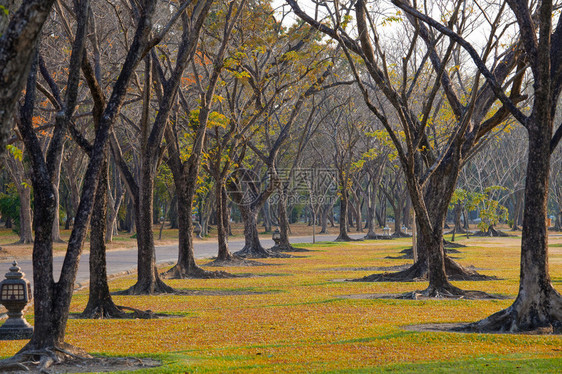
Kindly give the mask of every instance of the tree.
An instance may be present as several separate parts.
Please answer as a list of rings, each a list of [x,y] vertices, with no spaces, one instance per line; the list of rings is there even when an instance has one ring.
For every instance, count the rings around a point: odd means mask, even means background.
[[[179,245],[178,262],[167,273],[176,278],[224,276],[224,273],[213,273],[205,271],[196,264],[193,251],[193,234],[192,209],[197,187],[197,180],[199,175],[209,123],[217,119],[218,113],[211,111],[216,98],[215,91],[220,79],[231,35],[240,15],[245,11],[246,2],[243,0],[238,3],[231,1],[225,9],[217,9],[217,13],[224,14],[224,23],[213,31],[218,41],[215,45],[201,45],[198,57],[198,66],[193,64],[193,75],[195,81],[192,87],[198,100],[195,106],[182,97],[179,103],[186,113],[188,130],[180,130],[178,121],[174,122],[172,127],[166,132],[166,139],[170,148],[168,152],[168,163],[172,172],[176,189],[177,199],[179,234]],[[180,136],[184,132],[191,138],[190,152],[180,149]],[[205,85],[198,79],[200,75],[206,78]]]
[[[562,125],[554,131],[554,119],[562,87],[562,19],[558,18],[557,26],[553,27],[553,1],[544,1],[529,5],[526,1],[512,0],[506,1],[516,19],[522,47],[529,65],[533,81],[533,103],[529,114],[524,114],[504,92],[496,76],[489,70],[471,44],[450,29],[426,15],[420,13],[403,1],[393,1],[411,15],[421,20],[461,45],[470,55],[480,73],[484,76],[496,95],[517,121],[527,129],[528,137],[528,145],[524,216],[522,234],[520,283],[518,296],[511,306],[467,327],[469,329],[479,331],[526,331],[538,329],[549,331],[562,329],[562,296],[552,285],[548,268],[548,238],[546,225],[548,192],[551,155],[554,151],[562,138]]]
[[[130,294],[148,294],[172,292],[172,288],[166,285],[159,276],[156,265],[153,232],[153,193],[155,176],[165,148],[161,145],[167,129],[170,115],[176,105],[177,98],[185,71],[196,54],[200,33],[212,4],[212,0],[202,0],[192,4],[183,3],[181,11],[189,4],[190,8],[189,15],[182,15],[182,32],[179,38],[179,45],[175,59],[175,66],[164,69],[158,55],[153,52],[145,61],[145,70],[142,95],[143,99],[140,126],[137,136],[139,137],[140,169],[137,180],[125,163],[116,139],[112,143],[112,148],[129,191],[133,197],[137,232],[138,254],[138,264],[137,283],[123,293]],[[171,170],[176,181],[176,189],[178,196],[178,212],[188,208],[189,201],[179,201],[182,192],[181,187],[177,185],[176,170],[172,164]],[[158,101],[156,113],[152,116],[150,112],[153,85]],[[180,249],[184,243],[183,238],[190,228],[182,227],[180,222]],[[177,144],[172,142],[169,146]]]
[[[457,46],[452,42],[444,44],[423,24],[410,17],[411,26],[401,38],[409,41],[402,51],[404,56],[389,66],[387,51],[382,43],[379,32],[364,0],[355,2],[356,25],[359,41],[345,31],[351,21],[344,12],[352,8],[329,8],[326,14],[333,15],[329,23],[323,23],[302,11],[295,0],[288,0],[296,14],[311,25],[338,42],[343,48],[366,104],[387,131],[396,149],[416,216],[418,260],[412,268],[393,275],[366,279],[401,280],[428,277],[429,287],[420,293],[426,296],[462,296],[464,292],[450,283],[447,275],[466,279],[474,275],[444,255],[443,230],[449,203],[462,165],[477,148],[478,142],[507,117],[507,109],[494,107],[496,99],[490,84],[481,85],[478,75],[469,80],[465,77],[458,93],[453,84],[449,71],[459,71],[448,68]],[[461,33],[473,26],[469,18],[471,13],[463,6],[464,2],[456,2],[452,12],[443,9],[443,17]],[[518,55],[517,49],[511,48],[498,60],[494,61],[493,68],[497,80],[503,83],[515,68]],[[493,34],[501,29],[502,7],[494,18],[486,18]],[[518,101],[521,81],[519,74],[511,82],[512,98]],[[483,52],[483,59],[487,60],[496,46],[490,38]],[[356,57],[364,64],[365,72],[356,64]],[[421,54],[414,52],[421,50],[420,39],[425,48]],[[397,18],[393,16],[383,20],[389,22]]]
[[[104,157],[104,149],[110,128],[123,103],[129,81],[137,64],[148,50],[159,41],[158,37],[150,38],[155,1],[145,0],[138,9],[139,19],[134,38],[129,50],[119,77],[113,88],[112,94],[98,124],[91,152],[90,162],[86,171],[80,203],[73,230],[71,234],[59,280],[55,283],[53,273],[52,224],[59,207],[55,207],[54,191],[51,184],[55,166],[49,161],[62,151],[62,144],[68,127],[68,123],[76,107],[76,98],[81,64],[85,59],[86,34],[90,9],[88,0],[75,3],[75,9],[77,25],[72,50],[68,84],[62,111],[56,122],[52,140],[45,158],[40,145],[29,120],[22,121],[18,126],[24,140],[32,167],[35,204],[35,239],[33,251],[35,314],[34,332],[32,338],[14,357],[3,362],[3,367],[9,367],[31,355],[35,359],[40,356],[42,369],[69,356],[75,350],[64,341],[66,324],[79,261],[93,204],[93,199],[99,173]],[[25,118],[32,118],[36,83],[37,59],[28,78],[24,107]]]
[[[339,227],[339,234],[335,241],[350,241],[354,240],[348,234],[349,219],[348,215],[349,203],[349,193],[352,188],[353,180],[354,164],[362,153],[359,150],[356,146],[362,135],[363,128],[365,124],[356,108],[356,104],[350,96],[342,98],[347,101],[338,112],[329,117],[328,137],[332,144],[334,150],[333,157],[333,163],[337,171],[338,191],[340,202]]]
[[[236,162],[239,167],[227,181],[227,189],[232,200],[236,203],[244,222],[245,247],[234,254],[243,257],[258,257],[280,256],[264,249],[259,240],[257,223],[258,215],[266,201],[277,189],[279,185],[278,166],[279,156],[296,127],[301,124],[301,116],[308,101],[316,91],[330,75],[329,61],[325,56],[325,48],[317,42],[315,32],[308,27],[300,26],[286,30],[281,22],[271,17],[271,8],[269,4],[261,6],[259,16],[261,21],[240,31],[236,41],[241,43],[236,55],[230,62],[229,71],[241,79],[240,89],[237,97],[233,98],[235,105],[230,107],[229,117],[244,124],[241,129],[247,128],[246,123],[252,123],[247,134],[241,133],[249,138],[245,143],[247,150],[239,153]],[[268,187],[260,191],[257,182],[261,182],[262,176],[269,178]],[[269,43],[269,50],[260,42],[263,38]],[[244,42],[249,39],[252,43]],[[254,37],[259,33],[260,37]]]

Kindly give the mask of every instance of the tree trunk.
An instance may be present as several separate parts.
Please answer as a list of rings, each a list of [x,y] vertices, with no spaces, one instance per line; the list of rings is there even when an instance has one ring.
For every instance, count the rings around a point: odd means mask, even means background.
[[[223,180],[216,180],[215,187],[215,197],[217,201],[217,211],[216,209],[217,217],[216,216],[217,224],[217,230],[218,250],[217,261],[231,261],[233,257],[228,247],[228,243],[227,239],[228,235],[227,226],[228,225],[227,198]]]
[[[545,332],[562,331],[562,296],[553,287],[549,273],[548,258],[548,238],[546,226],[549,172],[550,164],[550,141],[552,134],[552,121],[548,122],[549,114],[543,112],[544,119],[532,117],[533,123],[529,124],[531,128],[528,133],[529,148],[525,192],[525,205],[522,237],[520,279],[519,293],[514,303],[508,308],[496,313],[485,319],[467,326],[469,329],[480,331],[506,331],[515,332],[520,331],[541,330]]]
[[[385,197],[383,193],[379,192],[378,196],[379,204],[379,209],[375,211],[377,220],[379,227],[385,227],[386,225],[386,206],[387,202]]]
[[[280,236],[280,240],[279,245],[275,245],[271,250],[280,251],[291,251],[295,250],[290,243],[289,238],[289,221],[287,213],[287,196],[285,191],[280,188],[279,193],[279,199],[277,202],[277,208],[279,228]],[[313,209],[311,206],[311,211]]]
[[[118,234],[117,225],[117,220],[124,195],[124,190],[121,185],[121,182],[117,179],[116,184],[115,196],[112,208],[109,216],[107,220],[106,243],[112,242],[113,236]],[[118,176],[115,177],[118,178]]]
[[[364,239],[374,239],[378,238],[375,231],[375,219],[376,199],[376,195],[373,187],[370,182],[368,189],[367,215],[367,229],[368,231]]]
[[[344,189],[341,194],[340,203],[340,217],[339,234],[335,241],[351,241],[354,240],[348,236],[347,229],[348,207],[348,198],[347,191]]]
[[[357,232],[363,232],[362,217],[362,206],[360,197],[359,193],[356,193],[355,206],[356,229]]]
[[[402,234],[401,228],[402,214],[402,206],[403,201],[400,199],[396,199],[395,203],[394,212],[395,219],[394,228],[394,235],[399,236]]]
[[[231,204],[229,201],[228,202],[226,189],[223,185],[223,200],[224,204],[223,208],[225,213],[223,216],[224,222],[224,226],[226,229],[228,237],[229,236],[233,236],[232,229],[230,222],[231,212]]]
[[[141,161],[141,170],[138,201],[135,205],[135,212],[137,235],[138,257],[138,262],[137,283],[123,292],[123,294],[136,294],[134,295],[168,293],[173,292],[173,289],[165,284],[160,277],[156,265],[154,239],[152,227],[153,207],[153,195],[154,177],[150,157],[143,153]]]
[[[418,260],[413,266],[400,272],[385,274],[376,274],[360,279],[364,281],[410,281],[424,279],[429,279],[429,285],[427,289],[421,292],[423,296],[434,297],[447,297],[464,295],[462,290],[450,284],[448,278],[462,280],[482,280],[486,277],[464,268],[445,255],[444,250],[443,230],[449,203],[454,191],[458,174],[457,170],[452,163],[456,160],[446,159],[428,180],[424,195],[424,203],[427,208],[432,230],[425,230],[417,223],[417,248]],[[418,214],[415,219],[419,219]]]
[[[177,197],[177,206],[179,235],[178,244],[178,262],[167,273],[169,277],[181,279],[191,277],[197,277],[202,275],[206,272],[196,264],[193,246],[193,231],[192,206],[193,197],[195,192],[195,180],[187,180],[187,173],[174,173],[174,179],[176,187]]]
[[[178,227],[178,222],[177,215],[178,217],[177,206],[177,192],[173,197],[171,203],[170,201],[171,207],[168,213],[168,217],[170,225],[170,229],[177,229]]]
[[[31,190],[26,177],[23,163],[10,155],[7,155],[4,159],[9,173],[16,186],[20,202],[19,234],[20,238],[17,244],[26,244],[33,243],[32,220],[31,197]],[[6,224],[6,228],[10,228],[11,224],[7,220]]]
[[[262,258],[271,257],[271,254],[265,249],[261,245],[258,233],[257,217],[258,213],[258,209],[254,207],[242,204],[238,206],[241,214],[244,226],[244,232],[245,244],[242,250],[234,253],[236,256],[250,258]]]
[[[60,243],[64,242],[60,235],[60,213],[59,215],[60,196],[59,192],[60,186],[60,180],[61,170],[62,156],[57,162],[54,169],[53,186],[54,192],[55,190],[55,195],[57,211],[54,218],[52,230],[53,242]]]
[[[31,192],[29,186],[22,186],[18,189],[20,200],[20,239],[18,243],[25,244],[33,243],[32,220],[31,197]]]
[[[512,225],[512,230],[515,231],[519,230],[519,225],[521,217],[523,212],[524,198],[524,194],[520,192],[516,192],[515,194],[516,204],[515,204],[513,220]]]
[[[263,206],[262,209],[263,224],[265,232],[270,232],[272,231],[272,227],[270,210],[270,206],[269,202],[266,201]]]
[[[328,215],[331,210],[331,206],[327,205],[323,205],[320,210],[320,219],[321,229],[319,233],[322,234],[327,234],[328,232],[327,228],[328,224]]]
[[[54,295],[57,287],[53,278],[53,271],[52,224],[56,212],[55,193],[51,183],[43,183],[46,181],[34,179],[34,194],[35,238],[33,254],[34,267],[33,275],[34,285],[34,330],[33,337],[26,347],[51,347],[60,346],[64,340],[64,324],[60,316],[54,316],[56,301]]]
[[[124,314],[114,303],[111,296],[107,280],[106,249],[105,245],[106,223],[108,184],[108,173],[107,162],[105,161],[100,172],[91,219],[91,223],[89,269],[90,273],[89,294],[88,304],[80,316],[87,318],[118,318],[123,316]]]

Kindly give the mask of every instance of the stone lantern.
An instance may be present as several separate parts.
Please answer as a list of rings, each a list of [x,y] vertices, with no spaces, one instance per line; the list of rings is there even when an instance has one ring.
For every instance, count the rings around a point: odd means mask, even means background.
[[[276,247],[279,246],[281,238],[281,236],[280,232],[278,228],[276,228],[274,232],[272,234],[272,239],[274,242]]]
[[[24,274],[18,266],[15,260],[10,268],[10,272],[6,273],[6,279],[0,282],[0,303],[4,305],[8,311],[8,318],[4,324],[0,327],[0,340],[29,339],[33,333],[33,328],[23,317],[23,310],[32,298],[31,286],[28,280],[24,278]]]

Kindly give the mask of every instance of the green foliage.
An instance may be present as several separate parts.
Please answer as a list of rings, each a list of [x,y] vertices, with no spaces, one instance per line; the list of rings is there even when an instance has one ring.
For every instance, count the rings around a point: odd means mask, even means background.
[[[485,188],[484,193],[470,192],[463,189],[456,189],[450,203],[449,208],[452,209],[456,206],[460,206],[469,211],[479,209],[479,217],[482,221],[478,224],[478,228],[483,231],[487,231],[491,227],[496,225],[501,221],[507,221],[509,216],[507,208],[500,203],[499,201],[494,199],[494,194],[497,192],[506,191],[507,189],[501,186],[493,186]]]
[[[485,189],[484,194],[480,194],[480,199],[477,201],[480,208],[480,215],[481,221],[478,225],[479,229],[483,231],[487,231],[489,227],[496,225],[502,220],[508,220],[508,209],[499,202],[499,201],[492,199],[494,192],[499,191],[505,191],[506,188],[499,186],[492,186]]]
[[[12,229],[19,234],[20,220],[20,200],[15,186],[12,182],[8,186],[6,193],[0,193],[0,213],[4,219],[9,217],[14,224]]]
[[[22,161],[23,157],[23,151],[15,146],[13,145],[7,145],[7,149],[13,157],[17,160]]]

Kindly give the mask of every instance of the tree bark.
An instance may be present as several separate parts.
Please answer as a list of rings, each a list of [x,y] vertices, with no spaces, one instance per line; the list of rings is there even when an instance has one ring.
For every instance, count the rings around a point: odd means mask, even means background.
[[[548,238],[546,224],[550,161],[550,140],[552,136],[552,122],[548,108],[545,103],[536,103],[533,114],[529,121],[528,141],[529,145],[525,192],[525,205],[522,235],[520,279],[519,293],[514,303],[508,308],[496,313],[485,319],[467,326],[468,329],[479,331],[507,331],[511,332],[537,330],[541,330],[545,332],[562,331],[562,295],[553,287],[549,273],[548,258]]]
[[[110,213],[107,220],[106,243],[111,243],[114,235],[118,235],[117,225],[117,221],[119,213],[120,208],[123,201],[124,194],[125,192],[122,186],[119,175],[114,169],[114,174],[115,183],[113,203],[110,207],[111,207]]]
[[[319,233],[322,234],[327,234],[328,232],[327,225],[328,227],[328,215],[331,211],[332,207],[326,204],[321,207],[320,212],[320,219],[321,229]]]
[[[24,165],[20,160],[17,160],[10,155],[6,155],[5,158],[8,168],[7,168],[16,186],[16,187],[20,201],[20,211],[19,234],[20,238],[17,244],[26,244],[33,243],[32,220],[31,197],[31,189],[26,181]]]
[[[179,235],[178,244],[178,261],[167,273],[168,276],[174,278],[184,278],[204,275],[205,271],[198,266],[195,262],[195,258],[193,248],[193,230],[192,207],[193,196],[195,195],[196,175],[187,180],[188,176],[184,171],[183,173],[173,173],[177,196],[177,206]],[[180,168],[182,166],[176,165]]]
[[[275,245],[271,250],[278,251],[293,251],[296,249],[290,244],[289,237],[289,219],[287,213],[287,195],[285,191],[283,191],[283,187],[279,187],[279,199],[277,202],[277,208],[279,228],[280,236],[280,240],[279,245]],[[315,208],[311,206],[311,212]],[[313,217],[314,220],[314,214]]]
[[[139,194],[137,204],[135,204],[135,219],[137,232],[138,262],[137,281],[135,285],[122,293],[127,294],[148,294],[171,293],[173,289],[165,284],[160,277],[156,265],[154,239],[152,226],[153,210],[153,195],[154,179],[153,164],[154,160],[150,156],[143,152],[141,159],[141,172],[138,187]]]
[[[215,197],[217,201],[217,211],[216,209],[217,217],[217,230],[218,250],[217,261],[231,261],[233,257],[228,247],[228,240],[227,242],[228,232],[227,227],[228,221],[227,202],[227,198],[223,180],[216,180],[215,185]]]
[[[99,177],[91,219],[90,247],[89,268],[90,273],[89,294],[88,302],[85,309],[80,315],[84,318],[117,318],[122,317],[124,313],[114,304],[109,289],[107,278],[106,251],[105,243],[107,206],[108,184],[108,169],[107,161],[104,161]]]
[[[64,243],[60,235],[60,216],[59,212],[60,200],[60,196],[59,192],[60,188],[60,181],[61,169],[62,157],[55,161],[54,175],[52,180],[53,186],[55,193],[56,204],[57,208],[57,214],[55,215],[52,228],[53,242],[58,243]],[[62,155],[63,150],[61,150]]]
[[[11,18],[7,26],[2,23],[0,31],[0,154],[4,152],[7,139],[11,135],[13,115],[16,109],[16,103],[25,84],[42,27],[51,10],[54,0],[26,0],[19,9]]]
[[[348,234],[347,230],[348,208],[349,201],[348,200],[348,194],[344,187],[341,192],[340,203],[340,211],[339,230],[339,234],[335,241],[354,241]]]
[[[272,257],[272,254],[264,248],[261,244],[259,237],[257,219],[259,208],[258,208],[242,204],[238,206],[241,214],[244,226],[244,232],[245,246],[239,251],[234,253],[236,256],[248,258],[263,258]]]
[[[367,233],[364,239],[377,239],[378,237],[375,231],[375,224],[376,194],[372,184],[370,182],[367,191],[368,198],[367,205]]]
[[[32,221],[31,196],[31,192],[29,186],[22,186],[17,190],[22,192],[19,193],[20,201],[20,237],[19,244],[26,244],[33,243]]]

